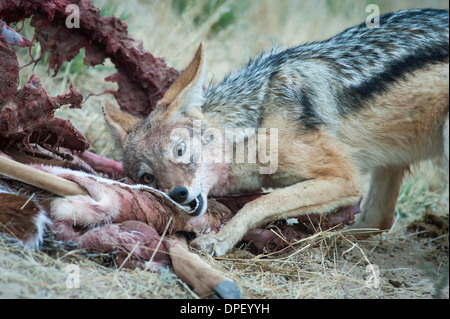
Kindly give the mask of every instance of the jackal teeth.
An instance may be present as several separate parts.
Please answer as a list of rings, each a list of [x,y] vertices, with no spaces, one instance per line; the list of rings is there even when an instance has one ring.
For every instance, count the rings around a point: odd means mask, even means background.
[[[200,203],[198,199],[196,197],[194,200],[188,203],[187,204],[192,211],[195,211],[198,207]]]

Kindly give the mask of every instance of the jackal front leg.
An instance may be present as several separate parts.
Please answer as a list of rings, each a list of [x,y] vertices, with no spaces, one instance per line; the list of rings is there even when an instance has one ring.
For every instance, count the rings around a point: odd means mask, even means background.
[[[286,188],[280,189],[246,204],[216,235],[203,235],[199,237],[192,242],[192,246],[206,252],[219,256],[225,254],[236,244],[240,241],[247,232],[263,224],[269,223],[279,219],[295,217],[311,213],[328,213],[340,207],[352,205],[358,202],[360,194],[356,184],[342,178],[332,178],[328,177],[324,178],[313,179],[298,183]]]

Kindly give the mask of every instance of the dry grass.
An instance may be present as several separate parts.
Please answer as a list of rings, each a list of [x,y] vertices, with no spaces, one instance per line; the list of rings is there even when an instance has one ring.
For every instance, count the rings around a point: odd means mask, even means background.
[[[235,250],[232,254],[216,259],[203,256],[214,267],[235,280],[241,288],[242,296],[248,298],[430,298],[436,289],[436,279],[448,266],[448,234],[439,239],[419,238],[418,234],[405,232],[405,227],[412,220],[421,218],[427,210],[439,215],[448,215],[448,190],[445,186],[445,173],[433,169],[428,162],[405,181],[399,201],[395,226],[388,234],[374,237],[369,241],[357,241],[338,232],[322,232],[277,255],[254,256],[244,249]],[[244,14],[237,14],[235,23],[212,35],[210,30],[224,11],[241,0],[224,1],[226,5],[211,13],[201,25],[193,24],[193,18],[202,12],[202,1],[198,1],[180,16],[173,11],[171,1],[118,1],[92,1],[97,5],[126,18],[131,34],[142,40],[146,49],[156,55],[165,57],[169,65],[182,69],[190,59],[199,42],[204,40],[207,50],[208,76],[209,80],[219,80],[229,71],[237,68],[262,49],[269,49],[274,42],[288,45],[323,39],[364,20],[366,16],[364,1],[324,1],[267,0],[250,2]],[[23,251],[13,246],[4,237],[0,237],[0,297],[23,298],[197,298],[195,294],[172,273],[166,269],[156,273],[107,267],[86,257],[83,252],[65,251],[47,253],[39,251]],[[54,78],[47,77],[46,65],[39,65],[34,69],[51,95],[66,93],[71,82],[86,95],[115,87],[102,79],[114,71],[109,62],[95,68],[78,67],[75,61],[70,63]],[[100,112],[100,100],[107,99],[114,103],[110,96],[88,98],[82,110],[61,110],[57,116],[70,118],[75,126],[85,133],[92,145],[90,150],[106,156],[120,158],[120,151],[115,148]],[[375,1],[383,12],[412,7],[448,7],[448,1],[384,1]],[[366,286],[366,267],[373,264],[380,268],[380,287],[374,288]],[[80,288],[68,289],[66,283],[71,265],[80,266]],[[33,70],[29,67],[21,70],[21,82],[25,82]],[[26,50],[19,50],[21,64],[28,62]],[[441,295],[448,298],[448,282]],[[39,47],[34,52],[38,57]]]

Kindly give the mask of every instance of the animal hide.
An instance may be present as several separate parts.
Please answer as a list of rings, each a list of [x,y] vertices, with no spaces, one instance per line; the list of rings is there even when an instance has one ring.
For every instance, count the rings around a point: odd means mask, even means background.
[[[84,64],[90,66],[101,64],[108,57],[115,66],[118,71],[105,79],[108,81],[118,82],[118,90],[108,93],[113,93],[122,110],[138,116],[144,117],[148,115],[165,92],[179,75],[178,71],[167,66],[164,59],[155,57],[143,49],[142,44],[131,37],[128,33],[126,23],[115,17],[102,17],[99,10],[90,1],[82,0],[69,1],[65,0],[3,0],[0,4],[0,18],[8,24],[21,21],[32,16],[31,24],[35,29],[35,39],[40,42],[42,50],[50,53],[50,67],[54,69],[54,75],[58,72],[63,62],[72,60],[79,52],[81,48],[85,48]],[[79,7],[80,28],[68,28],[65,21],[72,12],[66,9],[68,4],[75,4]]]
[[[143,266],[150,258],[152,262],[165,264],[169,263],[168,255],[171,244],[170,238],[180,232],[197,234],[216,233],[246,203],[264,195],[263,193],[234,195],[221,198],[209,198],[207,211],[203,216],[191,218],[184,207],[171,200],[166,194],[145,185],[130,185],[78,171],[43,165],[33,165],[38,169],[74,182],[83,187],[90,194],[64,197],[53,196],[48,207],[49,216],[52,222],[50,228],[55,235],[57,240],[74,242],[84,249],[107,253],[120,251],[116,261],[120,264],[126,262],[125,266]],[[346,207],[325,216],[317,215],[302,216],[294,226],[288,226],[285,222],[281,221],[275,225],[262,225],[261,229],[253,230],[246,235],[244,240],[250,242],[252,249],[255,253],[278,251],[297,241],[312,235],[318,231],[342,227],[353,222],[355,214],[359,213],[359,204],[350,207]],[[278,227],[278,235],[270,230],[274,226]],[[41,237],[34,240],[39,242]],[[22,234],[19,238],[26,237]]]

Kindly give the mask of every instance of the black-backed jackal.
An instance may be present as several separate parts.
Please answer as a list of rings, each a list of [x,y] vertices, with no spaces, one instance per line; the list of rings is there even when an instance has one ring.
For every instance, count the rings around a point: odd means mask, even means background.
[[[190,207],[193,216],[205,213],[207,195],[255,191],[262,188],[275,188],[273,192],[247,204],[215,235],[202,235],[193,242],[200,249],[220,255],[226,253],[252,228],[274,220],[311,213],[329,213],[337,208],[356,204],[360,198],[360,175],[367,172],[371,174],[370,188],[364,199],[362,211],[354,227],[369,227],[387,231],[393,223],[395,206],[403,176],[411,165],[422,160],[444,155],[448,166],[449,104],[449,11],[424,9],[394,12],[380,17],[379,28],[369,28],[364,24],[350,28],[328,40],[285,49],[275,48],[251,61],[238,72],[227,76],[222,82],[204,89],[205,49],[201,44],[193,60],[171,87],[148,118],[141,120],[118,110],[106,103],[104,110],[106,119],[125,151],[123,161],[126,172],[135,182],[147,184],[166,191],[177,202]]]

